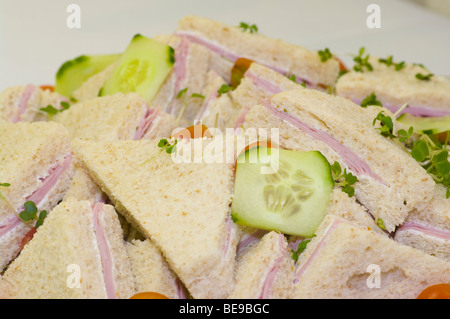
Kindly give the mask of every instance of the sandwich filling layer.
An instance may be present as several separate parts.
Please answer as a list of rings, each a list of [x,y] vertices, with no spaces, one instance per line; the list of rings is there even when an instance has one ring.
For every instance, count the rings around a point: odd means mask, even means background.
[[[173,115],[175,106],[176,102],[177,104],[176,98],[174,99],[178,94],[184,87],[187,76],[187,67],[188,59],[190,51],[190,43],[188,39],[182,37],[180,42],[175,49],[175,62],[174,66],[175,80],[175,90],[171,101],[167,110],[168,113]]]
[[[435,239],[442,240],[446,240],[446,241],[450,240],[450,231],[446,230],[443,230],[428,226],[415,222],[405,222],[403,225],[398,228],[397,233],[401,232],[410,231],[418,232],[426,236],[432,237]]]
[[[283,246],[284,242],[284,235],[280,233],[278,235],[279,250],[280,254],[271,266],[263,281],[262,289],[257,299],[269,299],[272,291],[273,284],[276,278],[279,268],[279,266],[283,259],[286,255],[287,251]]]
[[[13,118],[12,117],[11,122],[16,123],[21,120],[20,119],[21,115],[26,111],[28,102],[36,90],[36,87],[30,84],[25,87],[23,92],[18,101],[18,103],[17,108],[18,106],[17,112]]]
[[[30,201],[34,202],[37,207],[41,207],[47,197],[47,196],[51,189],[55,186],[62,175],[69,167],[72,161],[72,154],[70,153],[64,156],[63,163],[59,162],[50,168],[47,175],[38,179],[42,182],[41,186],[30,195],[25,198],[25,202]],[[21,221],[17,215],[13,215],[4,225],[0,225],[0,237],[13,230],[17,226],[19,225]],[[23,206],[18,209],[19,213],[23,208]]]
[[[113,262],[111,253],[106,234],[105,235],[104,227],[102,223],[102,216],[104,204],[99,202],[94,205],[92,210],[93,212],[93,224],[94,228],[101,259],[103,270],[103,276],[107,295],[109,299],[117,299],[116,291],[114,283],[113,270]]]
[[[216,53],[228,60],[234,62],[240,58],[244,58],[252,60],[273,70],[283,75],[288,75],[289,70],[278,67],[271,65],[250,57],[244,56],[240,56],[229,49],[225,47],[214,41],[205,38],[195,33],[187,31],[177,31],[174,35],[184,38],[186,38],[195,43],[202,45],[207,48],[211,51]],[[296,78],[312,88],[317,87],[313,83],[297,74],[294,74]]]
[[[300,268],[298,268],[295,274],[294,284],[298,283],[301,277],[305,272],[308,267],[321,251],[322,247],[326,245],[329,236],[336,228],[340,223],[345,222],[336,218],[327,228],[319,243],[315,246],[313,251],[312,253],[306,261],[302,264]]]
[[[450,111],[445,110],[441,110],[424,107],[416,106],[409,106],[409,105],[405,108],[400,112],[399,112],[397,116],[400,116],[401,114],[408,113],[414,116],[421,117],[440,117],[450,115]],[[383,106],[395,114],[400,108],[400,107],[395,106],[383,103]],[[360,105],[362,102],[362,100],[355,99],[351,98],[350,100],[351,100],[356,104]]]
[[[137,131],[136,131],[133,139],[135,140],[139,140],[145,136],[149,131],[156,118],[157,118],[160,112],[160,110],[155,108],[147,108],[146,112],[139,125]]]
[[[309,126],[301,121],[297,118],[284,111],[280,111],[276,108],[267,100],[260,101],[264,107],[275,116],[299,129],[309,136],[326,144],[336,153],[341,157],[348,168],[358,176],[367,176],[372,178],[383,184],[385,184],[381,178],[371,170],[370,166],[360,158],[360,157],[327,133],[318,129]]]

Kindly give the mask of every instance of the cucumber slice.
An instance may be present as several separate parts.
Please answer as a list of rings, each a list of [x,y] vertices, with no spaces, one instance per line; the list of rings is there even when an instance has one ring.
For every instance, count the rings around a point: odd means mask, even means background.
[[[317,228],[324,217],[334,185],[330,165],[324,156],[318,151],[303,152],[262,147],[255,147],[246,151],[239,156],[237,162],[234,195],[231,210],[231,215],[234,222],[238,224],[268,230],[275,230],[286,234],[307,237],[313,236]],[[271,162],[279,163],[277,171],[272,174],[262,174],[263,170],[269,168]]]
[[[104,70],[108,66],[118,59],[120,55],[118,54],[112,54],[110,55],[94,55],[90,56],[84,55],[78,57],[72,60],[65,62],[59,69],[56,75],[55,91],[67,97],[71,98],[74,91],[80,87],[84,81],[95,74]]]
[[[101,90],[99,96],[109,95],[121,92],[136,92],[149,102],[151,102],[173,67],[175,61],[174,56],[174,49],[167,45],[145,37],[137,33],[133,38],[131,42],[125,51],[119,59],[117,64]]]
[[[450,115],[441,117],[417,117],[407,113],[405,113],[397,118],[397,121],[409,127],[413,126],[414,132],[422,134],[436,134],[448,131],[450,130]]]

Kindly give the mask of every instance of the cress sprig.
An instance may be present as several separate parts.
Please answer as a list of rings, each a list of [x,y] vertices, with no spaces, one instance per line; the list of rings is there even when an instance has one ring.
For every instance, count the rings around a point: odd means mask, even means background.
[[[251,25],[245,22],[240,22],[239,28],[244,32],[249,31],[251,33],[256,33],[258,32],[258,28],[256,24],[251,24]]]
[[[340,166],[339,162],[335,161],[331,166],[331,170],[334,181],[335,179],[336,185],[337,185],[342,187],[342,191],[346,193],[349,197],[353,197],[355,191],[353,185],[358,181],[357,177],[352,174],[351,172],[347,172],[346,167],[342,172],[341,164]]]
[[[54,106],[50,105],[50,104],[45,107],[38,109],[42,112],[47,114],[50,121],[53,117],[53,116],[70,108],[70,104],[64,101],[60,103],[61,109],[56,109]]]
[[[364,70],[369,71],[369,72],[373,71],[373,67],[369,62],[370,55],[368,53],[365,57],[364,55],[365,51],[365,47],[361,47],[359,51],[359,55],[354,57],[353,62],[354,60],[355,64],[353,68],[354,71],[359,72],[364,72]]]

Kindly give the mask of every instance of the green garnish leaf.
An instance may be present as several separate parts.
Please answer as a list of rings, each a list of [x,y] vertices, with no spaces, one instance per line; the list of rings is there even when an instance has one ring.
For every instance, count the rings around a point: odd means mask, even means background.
[[[359,51],[359,55],[354,57],[353,62],[354,60],[355,64],[353,68],[354,71],[359,72],[364,72],[364,70],[369,71],[369,72],[373,71],[373,67],[368,61],[371,55],[367,54],[364,58],[365,48],[361,47]]]
[[[20,212],[19,216],[22,220],[27,222],[32,220],[36,219],[36,215],[38,211],[38,210],[34,202],[30,201],[28,201],[24,203],[24,210]]]
[[[226,84],[224,84],[218,89],[217,94],[218,92],[219,96],[233,90],[233,87]]]
[[[380,218],[378,218],[377,221],[377,226],[382,229],[385,230],[386,228],[384,225],[384,223],[382,219]]]
[[[9,187],[10,185],[10,183],[0,183],[0,187]]]
[[[404,68],[405,66],[405,62],[403,61],[399,63],[395,63],[393,60],[393,56],[391,55],[384,59],[379,59],[378,61],[387,65],[388,67],[393,66],[394,66],[395,70],[398,71]]]
[[[329,49],[327,48],[323,49],[325,50],[320,50],[318,51],[318,55],[319,55],[322,62],[325,62],[333,57],[333,55]]]
[[[374,92],[373,92],[364,99],[363,100],[360,105],[362,106],[360,107],[366,107],[369,105],[373,105],[380,106],[381,108],[382,104],[377,98]]]
[[[176,151],[176,148],[177,140],[175,140],[174,144],[171,145],[167,139],[161,139],[158,143],[158,147],[161,148],[161,151],[165,150],[168,154],[170,154]]]
[[[44,210],[40,212],[38,219],[35,226],[37,230],[40,226],[42,226],[43,223],[45,218],[46,218],[48,214],[46,210]]]
[[[430,73],[426,75],[421,73],[417,73],[415,76],[418,80],[427,81],[429,81],[434,74]]]
[[[70,108],[70,104],[64,101],[63,100],[60,104],[62,108],[60,111],[61,112]]]
[[[179,91],[176,97],[178,99],[179,99],[186,93],[188,88],[187,87]]]
[[[249,25],[249,24],[244,22],[240,22],[239,28],[241,28],[243,32],[249,31],[251,33],[256,33],[258,32],[258,28],[255,24]]]
[[[340,163],[336,161],[330,166],[331,168],[332,176],[335,181],[336,185],[340,186],[342,187],[342,191],[346,193],[349,197],[353,197],[355,191],[353,185],[358,181],[357,177],[352,174],[351,172],[347,172],[346,168],[345,167],[343,172]]]
[[[429,156],[430,155],[429,150],[427,143],[423,140],[417,140],[419,141],[415,142],[411,151],[411,155],[416,161],[420,162],[424,162]]]
[[[54,107],[51,105],[46,105],[48,106],[44,108],[40,108],[40,111],[47,113],[50,119],[59,112],[58,111],[55,107]]]
[[[292,250],[292,258],[295,262],[297,261],[300,254],[306,249],[307,245],[311,240],[310,239],[300,242],[299,244],[296,251]]]
[[[375,129],[379,130],[381,135],[385,137],[396,138],[396,137],[393,133],[393,129],[394,129],[393,125],[393,121],[391,117],[387,116],[384,115],[381,111],[373,121],[373,125],[375,125],[376,121],[380,121],[380,127]]]
[[[198,93],[193,93],[191,96],[191,98],[199,98],[203,99],[206,97]]]
[[[296,82],[296,78],[295,74],[292,74],[292,75],[288,77],[288,79],[294,82]]]
[[[345,74],[349,72],[348,70],[341,70],[340,72],[339,70],[338,79]]]

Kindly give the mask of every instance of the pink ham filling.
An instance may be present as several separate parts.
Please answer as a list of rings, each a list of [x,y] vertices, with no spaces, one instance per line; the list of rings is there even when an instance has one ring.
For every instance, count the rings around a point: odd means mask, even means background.
[[[32,85],[30,84],[25,87],[25,88],[20,98],[18,105],[18,109],[16,114],[11,120],[11,122],[16,123],[21,120],[20,119],[21,115],[26,111],[28,101],[29,101],[36,88]]]
[[[399,116],[404,113],[408,113],[414,116],[421,117],[438,117],[450,115],[450,110],[441,110],[428,108],[424,107],[414,106],[409,106],[405,108],[396,116]],[[400,108],[400,107],[389,105],[383,103],[383,107],[384,107],[388,109],[393,113],[395,114]],[[350,100],[359,105],[361,104],[362,100],[359,100],[350,98]]]
[[[143,138],[148,132],[152,125],[152,124],[159,114],[161,110],[153,108],[148,108],[143,118],[142,119],[136,132],[135,133],[133,140],[139,140]]]
[[[227,254],[231,249],[230,250],[231,247],[233,235],[234,235],[236,230],[234,226],[234,224],[229,214],[226,219],[226,231],[227,237],[224,246],[223,251],[223,255],[226,256]]]
[[[228,49],[220,45],[216,42],[206,39],[194,33],[186,31],[177,31],[174,35],[189,39],[191,41],[204,46],[228,60],[234,62],[240,58],[246,58],[252,60],[273,70],[283,75],[288,75],[288,70],[283,69],[248,57],[240,56]],[[297,75],[295,75],[298,80],[312,88],[317,86],[308,81],[304,79]]]
[[[32,201],[38,206],[44,199],[50,190],[55,186],[59,179],[69,166],[72,160],[72,154],[65,155],[64,162],[61,164],[59,163],[49,169],[48,175],[44,178],[40,178],[42,185],[38,189],[25,199],[25,201]],[[0,225],[0,237],[12,230],[20,224],[20,219],[14,214],[4,225]],[[23,205],[18,211],[20,212],[23,208]]]
[[[300,268],[296,271],[295,277],[294,284],[296,284],[309,266],[317,256],[324,245],[326,245],[327,240],[329,236],[336,228],[339,224],[343,222],[342,220],[336,219],[328,228],[318,244],[317,244],[312,253],[306,262],[304,262]]]
[[[371,177],[384,184],[381,178],[372,171],[368,164],[361,159],[349,149],[340,143],[334,138],[327,133],[318,129],[310,127],[296,118],[285,112],[280,111],[270,104],[269,100],[264,100],[260,102],[275,116],[291,124],[313,138],[318,140],[326,144],[343,159],[344,162],[350,170],[359,176],[363,175]]]
[[[102,216],[104,204],[102,203],[96,203],[93,207],[93,223],[98,246],[100,253],[103,270],[103,274],[106,291],[109,299],[116,299],[117,297],[114,282],[112,257],[104,229],[101,218]]]
[[[189,48],[190,44],[189,40],[185,38],[181,38],[180,42],[175,50],[175,62],[174,66],[175,78],[175,96],[183,89],[184,89],[183,85],[186,79],[187,73],[187,61],[189,53]],[[176,99],[170,103],[167,112],[173,115],[174,108],[175,102],[176,104]]]
[[[283,248],[284,239],[284,235],[282,234],[278,234],[279,240],[279,244],[280,254],[270,269],[264,280],[263,286],[259,296],[258,299],[269,299],[272,289],[273,284],[276,278],[277,273],[279,269],[279,266],[281,262],[286,255],[287,250]]]
[[[414,222],[405,222],[402,226],[401,225],[397,231],[398,232],[411,231],[417,231],[422,233],[427,236],[434,237],[440,239],[446,240],[450,240],[450,231],[442,230]]]
[[[202,108],[196,118],[197,121],[201,121],[207,114],[207,112],[211,103],[217,99],[219,95],[218,92],[218,91],[220,88],[220,86],[213,88],[213,89],[206,99],[206,100]],[[216,77],[219,75],[215,74]]]
[[[262,230],[256,230],[255,232],[244,237],[243,235],[243,237],[239,243],[237,249],[237,255],[239,255],[242,251],[242,250],[256,242],[260,240],[267,232],[268,231]]]
[[[177,289],[177,293],[178,299],[187,299],[187,297],[185,293],[184,289],[180,280],[180,279],[177,278],[175,281],[175,284]]]

